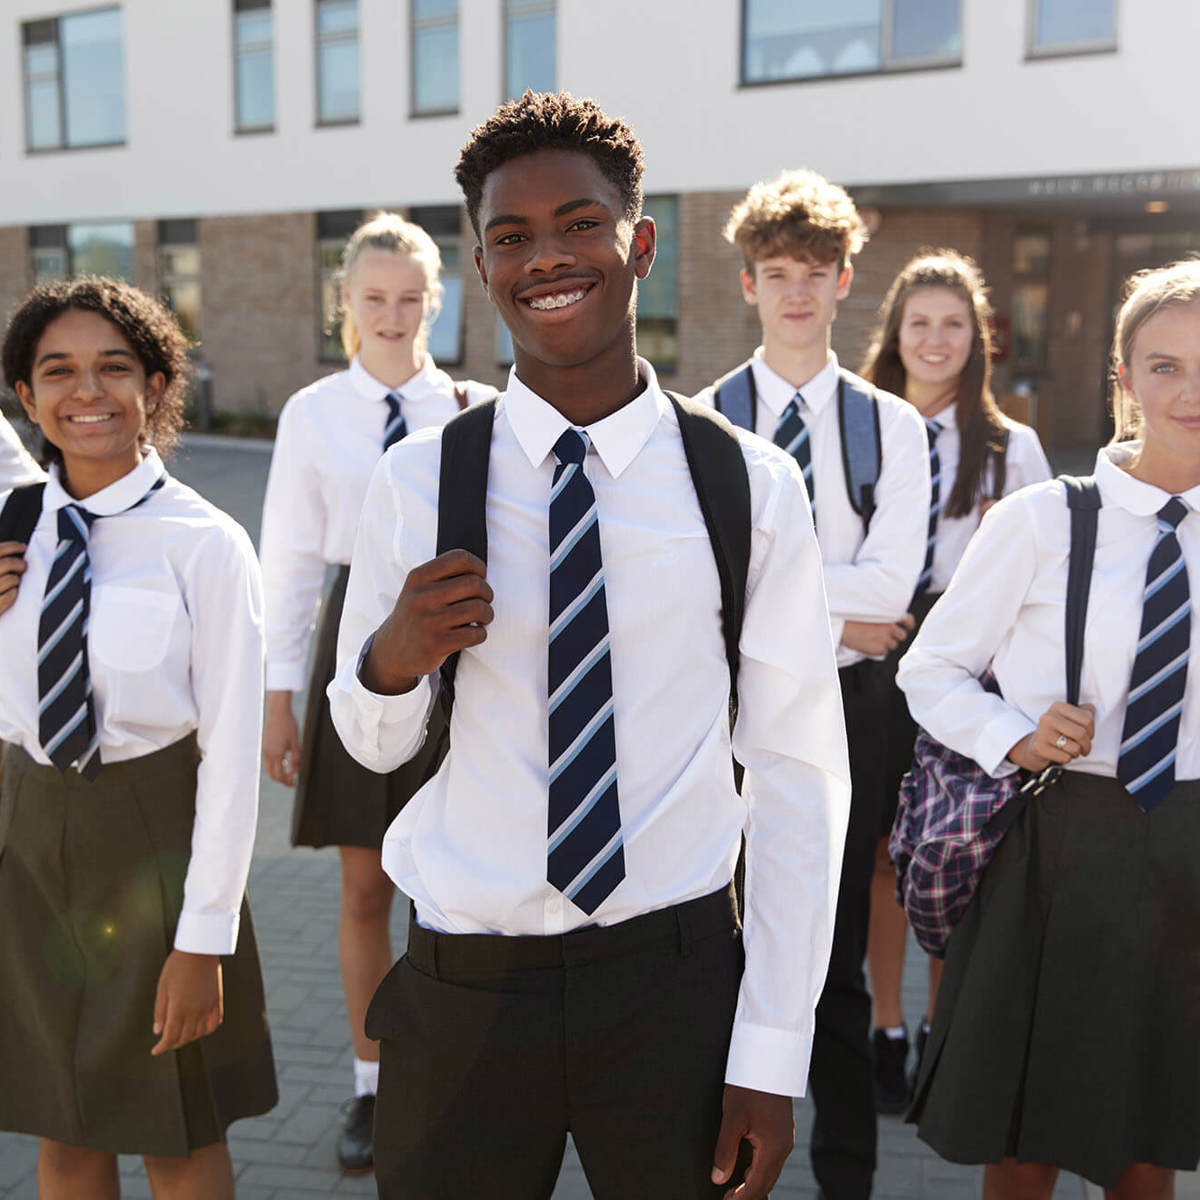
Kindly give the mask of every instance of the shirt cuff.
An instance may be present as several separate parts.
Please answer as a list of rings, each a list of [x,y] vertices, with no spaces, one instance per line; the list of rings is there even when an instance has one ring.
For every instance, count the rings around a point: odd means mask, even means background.
[[[812,1047],[814,1014],[810,1014],[805,1028],[798,1032],[783,1030],[735,1021],[727,1061],[725,1083],[773,1094],[797,1097],[805,1096]]]
[[[979,737],[977,763],[994,778],[1002,778],[1018,768],[1007,759],[1008,752],[1019,741],[1036,730],[1037,726],[1019,711],[1011,708],[986,726]]]
[[[305,664],[301,662],[272,662],[268,661],[266,665],[265,678],[265,686],[267,691],[276,691],[299,692],[304,690],[307,682],[305,678]]]
[[[391,695],[376,693],[366,687],[361,678],[361,673],[374,637],[374,632],[366,640],[360,652],[352,678],[351,696],[358,711],[373,722],[381,724],[394,724],[408,722],[418,713],[427,719],[431,705],[431,690],[428,684],[429,676],[419,678],[416,685],[408,692]],[[331,691],[337,682],[336,678],[330,686]]]
[[[219,955],[232,955],[236,948],[238,937],[240,914],[201,913],[184,911],[179,917],[174,940],[175,949],[196,954]]]
[[[844,618],[831,617],[830,622],[832,641],[835,648],[840,649],[842,645],[842,638],[844,631],[844,627],[846,622]]]

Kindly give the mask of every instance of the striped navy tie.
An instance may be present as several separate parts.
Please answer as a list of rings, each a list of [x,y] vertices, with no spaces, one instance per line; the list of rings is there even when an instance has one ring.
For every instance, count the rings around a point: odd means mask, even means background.
[[[87,646],[91,573],[87,548],[88,536],[95,515],[71,503],[58,511],[58,543],[45,588],[38,638],[39,742],[54,766],[64,772],[76,762],[83,777],[93,780],[100,769],[97,731],[90,681]]]
[[[783,448],[794,457],[801,469],[811,505],[814,501],[813,472],[809,431],[800,411],[806,404],[798,390],[782,413],[773,438],[775,444]]]
[[[401,411],[401,398],[396,392],[389,392],[385,398],[388,409],[388,415],[386,420],[383,447],[384,451],[406,436],[407,432],[406,422]]]
[[[550,883],[590,916],[624,878],[625,869],[618,796],[609,629],[595,494],[582,468],[589,445],[586,433],[568,428],[553,446],[559,464],[555,468],[549,510],[550,579],[549,632],[549,784],[547,877]]]
[[[940,457],[936,444],[937,438],[943,428],[941,423],[933,419],[925,419],[928,440],[931,481],[931,493],[926,550],[923,568],[919,577],[914,598],[922,595],[929,588],[932,578],[932,570],[935,548],[937,527],[941,505],[940,493],[941,477]]]
[[[1132,674],[1116,774],[1142,810],[1148,812],[1165,797],[1175,783],[1175,758],[1187,672],[1190,638],[1190,595],[1186,566],[1175,531],[1190,509],[1175,495],[1158,512],[1159,535],[1148,564],[1139,639]]]

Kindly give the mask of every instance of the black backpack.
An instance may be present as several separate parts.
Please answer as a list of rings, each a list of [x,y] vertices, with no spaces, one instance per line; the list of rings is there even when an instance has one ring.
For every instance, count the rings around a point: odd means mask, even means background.
[[[735,428],[722,415],[673,393],[667,393],[678,417],[685,452],[717,566],[722,602],[722,629],[730,678],[730,728],[736,718],[739,651],[750,551],[751,519],[749,477]],[[495,407],[495,399],[474,404],[450,420],[442,431],[436,554],[463,548],[487,562],[486,495]],[[443,748],[434,756],[430,776],[435,773],[449,743],[449,726],[458,656],[456,652],[442,665],[440,701],[430,718],[425,739],[439,739]]]
[[[45,482],[40,482],[15,488],[11,491],[0,513],[0,542],[13,541],[27,544],[41,515]]]

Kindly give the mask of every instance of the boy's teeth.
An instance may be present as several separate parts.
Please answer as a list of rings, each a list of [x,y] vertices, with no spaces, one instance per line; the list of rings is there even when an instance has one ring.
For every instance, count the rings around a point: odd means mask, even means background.
[[[583,288],[576,291],[549,296],[537,297],[530,300],[530,307],[539,310],[548,310],[554,308],[560,308],[579,301],[584,295]]]

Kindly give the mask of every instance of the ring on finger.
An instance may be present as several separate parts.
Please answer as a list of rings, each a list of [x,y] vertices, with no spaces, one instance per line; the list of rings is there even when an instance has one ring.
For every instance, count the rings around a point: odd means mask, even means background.
[[[1060,750],[1064,749],[1067,745],[1068,739],[1065,734],[1060,734],[1055,741],[1055,746]]]

